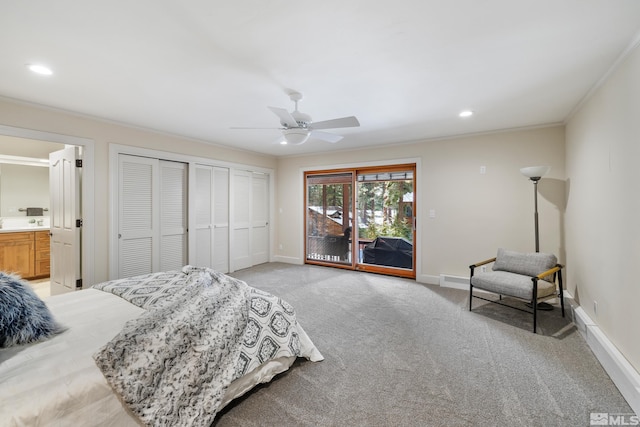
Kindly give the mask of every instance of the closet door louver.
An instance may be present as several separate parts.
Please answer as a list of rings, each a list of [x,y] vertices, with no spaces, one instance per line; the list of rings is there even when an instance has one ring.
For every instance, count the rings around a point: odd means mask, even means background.
[[[158,208],[154,209],[154,202],[157,198],[158,189],[156,177],[158,168],[158,160],[125,155],[120,155],[119,160],[119,253],[119,278],[151,273],[154,265],[154,258],[158,258],[154,250],[154,227],[158,222]]]
[[[135,276],[154,272],[179,269],[187,263],[187,165],[179,162],[162,161],[157,159],[120,154],[119,158],[118,233],[118,278]]]
[[[160,161],[160,231],[160,271],[177,270],[187,264],[187,167],[184,163],[164,161]]]

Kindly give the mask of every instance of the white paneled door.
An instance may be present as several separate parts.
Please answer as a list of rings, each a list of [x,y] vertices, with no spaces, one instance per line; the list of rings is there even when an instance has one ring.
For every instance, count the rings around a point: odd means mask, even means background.
[[[234,170],[232,178],[232,188],[233,190],[231,195],[233,219],[231,246],[232,266],[232,271],[250,267],[252,264],[250,245],[251,212],[250,208],[251,186],[251,179],[252,173],[248,171],[238,170]]]
[[[239,170],[233,170],[231,183],[233,191],[231,195],[232,207],[232,237],[231,242],[232,270],[238,270],[269,261],[269,175],[255,172]]]
[[[211,166],[195,165],[195,228],[195,244],[194,262],[196,266],[213,268],[213,169]]]
[[[121,154],[119,156],[118,203],[118,278],[129,277],[159,271],[177,269],[186,264],[187,256],[187,165],[183,163],[167,161],[151,158]]]
[[[72,146],[49,154],[50,192],[51,205],[50,220],[51,246],[51,269],[50,278],[52,294],[63,293],[81,287],[81,246],[80,242],[81,232],[80,180],[81,170],[79,163],[79,147]]]
[[[196,266],[209,267],[224,273],[229,272],[229,169],[204,165],[195,165],[195,218],[196,224],[195,238],[196,242],[195,259]]]
[[[252,173],[252,179],[251,210],[252,214],[251,219],[251,247],[252,265],[265,263],[269,261],[269,204],[268,202],[269,194],[268,190],[269,186],[268,175],[264,174]]]
[[[213,173],[214,179],[213,186],[214,190],[213,205],[213,268],[218,271],[225,273],[229,272],[229,168],[213,167]]]

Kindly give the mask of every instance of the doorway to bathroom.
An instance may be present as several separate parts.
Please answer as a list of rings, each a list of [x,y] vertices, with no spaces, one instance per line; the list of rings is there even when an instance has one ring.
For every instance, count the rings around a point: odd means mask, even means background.
[[[81,188],[80,182],[86,186],[93,186],[93,140],[0,125],[0,168],[5,165],[5,171],[31,167],[21,172],[25,178],[11,185],[11,177],[0,172],[0,214],[3,220],[3,234],[11,232],[11,226],[27,233],[23,237],[31,234],[35,236],[32,242],[25,243],[25,249],[33,251],[24,269],[23,277],[32,276],[41,288],[50,276],[49,294],[63,293],[93,284],[94,271],[93,258],[93,195],[85,188]],[[77,215],[63,214],[69,202],[51,195],[50,182],[49,154],[66,148],[82,153],[82,162],[72,161],[73,166],[82,170],[82,180],[78,179],[74,198],[77,202]],[[52,242],[61,240],[53,237],[54,224],[72,225],[76,230],[75,249],[62,243],[57,251]],[[68,195],[69,183],[66,179],[71,171],[70,165],[59,162],[60,169],[58,184]],[[38,198],[27,200],[23,196],[36,194]],[[38,180],[29,178],[36,175],[40,176]],[[39,173],[31,173],[37,166]],[[54,221],[57,212],[59,219]]]

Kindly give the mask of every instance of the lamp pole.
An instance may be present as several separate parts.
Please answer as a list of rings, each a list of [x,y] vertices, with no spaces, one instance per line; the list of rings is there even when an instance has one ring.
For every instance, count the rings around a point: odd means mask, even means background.
[[[535,252],[539,252],[539,233],[538,212],[538,202],[537,193],[538,195],[537,186],[538,182],[542,177],[530,177],[534,184],[534,216],[535,238]]]
[[[520,169],[520,172],[534,183],[534,216],[535,238],[535,251],[539,253],[539,234],[538,211],[538,193],[537,186],[540,179],[550,171],[550,166],[534,166],[530,167],[527,167]]]
[[[538,193],[537,186],[540,179],[549,172],[551,166],[534,166],[520,169],[521,173],[530,179],[534,184],[534,219],[535,241],[535,252],[539,253],[539,234],[538,211]],[[537,309],[546,310],[552,310],[553,306],[544,302],[540,302],[536,304]],[[531,303],[527,303],[528,307],[532,307]]]

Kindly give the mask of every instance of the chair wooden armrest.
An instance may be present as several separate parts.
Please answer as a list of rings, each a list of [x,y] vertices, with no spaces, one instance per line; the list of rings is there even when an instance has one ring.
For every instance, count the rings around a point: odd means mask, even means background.
[[[491,263],[496,261],[496,257],[492,257],[494,258],[489,259],[473,264],[468,267],[471,269],[473,269],[480,266]]]
[[[548,276],[556,273],[562,269],[563,267],[562,265],[558,264],[556,266],[536,276],[534,276],[538,279],[542,279]]]

